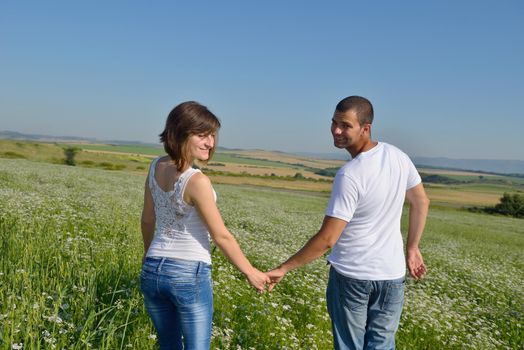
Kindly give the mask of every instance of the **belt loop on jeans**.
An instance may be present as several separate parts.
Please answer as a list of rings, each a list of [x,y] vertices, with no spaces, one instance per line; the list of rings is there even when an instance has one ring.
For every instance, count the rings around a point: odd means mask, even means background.
[[[166,259],[166,257],[162,257],[162,258],[157,267],[157,272],[160,272],[164,263]]]

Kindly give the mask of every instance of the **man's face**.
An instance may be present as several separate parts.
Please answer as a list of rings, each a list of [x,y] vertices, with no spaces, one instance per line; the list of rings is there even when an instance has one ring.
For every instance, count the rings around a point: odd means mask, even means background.
[[[332,119],[331,130],[333,136],[335,148],[348,149],[354,146],[358,146],[365,141],[364,137],[366,134],[366,130],[369,129],[368,124],[361,127],[356,114],[353,110],[349,110],[343,113],[337,112],[336,110]]]

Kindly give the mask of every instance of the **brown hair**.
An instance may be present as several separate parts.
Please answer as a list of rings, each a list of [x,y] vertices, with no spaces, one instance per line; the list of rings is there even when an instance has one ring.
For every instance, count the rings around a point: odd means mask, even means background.
[[[365,124],[372,124],[374,116],[373,106],[369,100],[363,97],[357,96],[350,96],[345,98],[338,103],[336,107],[336,111],[342,113],[352,110],[356,113],[360,125],[362,126]]]
[[[190,136],[195,135],[216,133],[220,127],[220,122],[217,117],[204,106],[195,101],[188,101],[180,104],[171,110],[167,118],[164,130],[160,135],[160,141],[163,143],[164,149],[176,165],[178,172],[191,165],[191,161],[187,146],[187,142]],[[209,160],[212,157],[216,147],[216,140],[214,146],[209,152]]]

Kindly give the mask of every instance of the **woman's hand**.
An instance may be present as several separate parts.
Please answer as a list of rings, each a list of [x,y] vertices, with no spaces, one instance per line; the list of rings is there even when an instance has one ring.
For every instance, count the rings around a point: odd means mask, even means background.
[[[265,287],[267,283],[270,283],[270,280],[268,276],[264,273],[255,268],[253,268],[251,272],[247,273],[246,272],[246,277],[251,285],[255,288],[260,292],[262,293],[265,291]]]

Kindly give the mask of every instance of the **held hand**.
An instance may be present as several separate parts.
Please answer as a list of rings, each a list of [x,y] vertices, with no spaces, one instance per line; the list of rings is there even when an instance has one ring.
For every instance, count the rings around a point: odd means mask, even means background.
[[[252,272],[248,274],[246,274],[246,277],[251,285],[258,290],[258,292],[262,293],[265,291],[265,287],[267,283],[271,283],[267,275],[264,273],[255,268],[254,267]]]
[[[420,279],[424,277],[427,271],[427,269],[423,261],[423,259],[419,249],[418,248],[407,248],[407,264],[410,275],[415,279]]]
[[[270,280],[269,285],[269,289],[270,293],[273,289],[282,279],[285,275],[286,273],[287,272],[283,271],[280,267],[267,272],[266,273]]]

